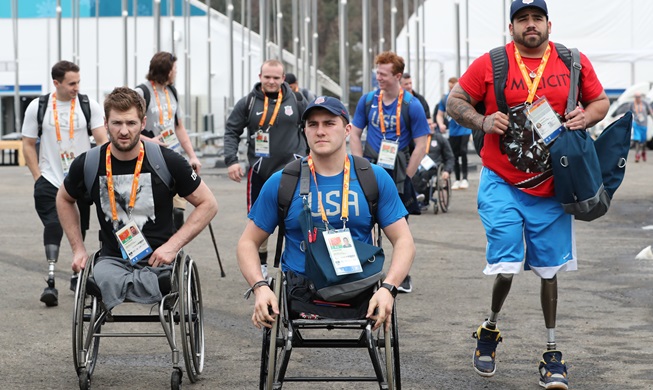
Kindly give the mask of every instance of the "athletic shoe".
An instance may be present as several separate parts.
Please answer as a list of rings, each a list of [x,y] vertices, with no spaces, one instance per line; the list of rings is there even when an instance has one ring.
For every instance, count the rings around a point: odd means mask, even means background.
[[[459,180],[455,180],[452,185],[451,189],[453,190],[457,190],[460,189],[461,183]]]
[[[653,260],[653,250],[651,245],[649,245],[649,246],[645,248],[636,255],[635,259],[638,260]]]
[[[51,307],[59,305],[58,304],[58,292],[56,288],[52,287],[46,287],[43,292],[40,298],[40,301],[44,303],[47,307]]]
[[[413,292],[412,291],[413,287],[411,275],[407,275],[405,279],[402,282],[397,288],[398,292],[407,293]]]
[[[496,371],[496,350],[498,343],[502,341],[501,335],[499,329],[487,329],[485,321],[471,336],[478,341],[473,358],[473,366],[475,371],[480,375],[486,377],[490,377],[494,375]]]
[[[421,194],[417,194],[416,198],[418,202],[423,203],[426,197],[424,196],[426,195],[419,193]]]
[[[547,389],[568,389],[567,368],[564,360],[562,360],[562,353],[559,351],[552,350],[554,351],[547,351],[543,353],[543,357],[539,364],[539,368],[540,376],[539,385]]]
[[[70,290],[75,293],[77,284],[78,276],[80,276],[76,273],[72,275],[70,279]]]
[[[266,280],[268,275],[267,268],[267,264],[261,264],[261,271],[263,275],[263,279]]]
[[[459,189],[465,189],[469,188],[469,182],[465,179],[463,179],[460,183]]]

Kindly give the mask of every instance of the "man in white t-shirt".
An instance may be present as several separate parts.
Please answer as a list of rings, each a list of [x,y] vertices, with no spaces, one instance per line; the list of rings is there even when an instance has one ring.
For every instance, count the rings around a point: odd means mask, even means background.
[[[49,306],[58,306],[58,295],[54,279],[54,266],[57,261],[63,232],[56,211],[56,194],[65,177],[74,158],[91,148],[90,134],[98,145],[108,142],[101,106],[97,102],[85,96],[78,96],[80,78],[78,65],[68,61],[60,61],[53,66],[51,72],[55,91],[49,95],[40,127],[38,118],[40,99],[36,98],[30,103],[26,111],[22,129],[22,142],[26,163],[35,181],[34,196],[36,210],[44,226],[43,239],[46,256],[49,266],[48,285],[42,293],[40,300]],[[90,207],[88,202],[83,200],[78,203],[84,233],[88,230]],[[83,110],[90,112],[89,125]]]

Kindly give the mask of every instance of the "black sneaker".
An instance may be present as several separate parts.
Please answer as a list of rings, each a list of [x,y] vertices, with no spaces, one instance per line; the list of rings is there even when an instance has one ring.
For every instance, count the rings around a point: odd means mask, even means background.
[[[547,389],[560,389],[564,390],[568,389],[567,367],[560,351],[546,351],[543,355],[542,359],[539,364],[539,368],[540,376],[539,385]]]
[[[52,287],[46,287],[43,292],[40,298],[40,301],[44,303],[47,307],[51,307],[59,305],[58,304],[58,292],[56,288]]]
[[[411,275],[407,275],[405,279],[402,282],[397,288],[398,292],[407,293],[413,292],[412,291],[413,287]]]
[[[78,273],[76,273],[72,275],[70,279],[70,290],[73,292],[77,291],[76,290],[77,283],[78,279]]]
[[[477,340],[477,343],[473,359],[473,365],[475,372],[484,377],[490,377],[494,375],[496,371],[496,350],[498,343],[502,341],[501,332],[497,329],[489,329],[484,322],[472,335],[473,338]]]

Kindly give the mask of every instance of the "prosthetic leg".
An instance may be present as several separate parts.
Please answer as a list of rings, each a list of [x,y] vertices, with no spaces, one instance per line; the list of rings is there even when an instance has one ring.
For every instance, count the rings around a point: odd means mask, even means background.
[[[58,260],[59,250],[59,245],[50,244],[46,244],[45,247],[46,258],[48,263],[48,273],[47,286],[44,290],[40,298],[41,302],[45,303],[46,306],[51,307],[58,305],[58,292],[55,286],[55,279],[54,275],[55,265]]]
[[[547,350],[556,350],[555,332],[557,309],[557,301],[558,297],[557,288],[557,279],[555,275],[552,279],[541,279],[541,303],[548,335],[547,344]]]
[[[541,303],[548,335],[547,342],[547,348],[543,355],[538,367],[540,378],[539,385],[545,388],[568,389],[568,379],[567,366],[562,358],[562,354],[557,348],[555,338],[555,331],[557,307],[557,279],[555,275],[552,279],[541,279]]]
[[[259,248],[259,256],[261,267],[261,269],[264,279],[267,279],[267,272],[268,244],[268,239],[266,238]]]

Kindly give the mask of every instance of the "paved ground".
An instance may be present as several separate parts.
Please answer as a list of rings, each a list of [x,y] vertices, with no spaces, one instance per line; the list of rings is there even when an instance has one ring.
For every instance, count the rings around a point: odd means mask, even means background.
[[[403,389],[537,389],[537,362],[547,339],[539,304],[539,280],[530,272],[517,276],[499,322],[505,340],[498,349],[498,374],[492,378],[481,378],[472,371],[471,360],[474,343],[470,335],[488,313],[492,278],[483,276],[485,236],[474,206],[479,172],[470,174],[471,189],[454,193],[449,214],[413,216],[410,221],[418,251],[412,272],[415,292],[398,297]],[[653,223],[653,188],[651,181],[653,162],[628,165],[626,180],[618,192],[608,215],[596,222],[576,224],[580,271],[559,276],[558,342],[568,362],[572,389],[653,389],[653,326],[652,279],[653,263],[633,260],[639,250],[653,241],[653,233],[642,228]],[[0,207],[2,214],[0,261],[4,271],[0,275],[0,345],[1,388],[13,389],[76,389],[77,380],[72,361],[71,324],[73,293],[66,289],[70,272],[70,250],[65,240],[57,272],[60,306],[46,309],[38,300],[45,283],[47,268],[41,243],[41,225],[33,208],[31,176],[25,167],[0,167]],[[188,248],[200,264],[204,297],[207,357],[202,380],[194,385],[184,382],[185,388],[210,389],[257,389],[261,334],[249,324],[252,303],[241,298],[246,286],[235,261],[235,244],[245,224],[244,184],[235,184],[226,178],[224,169],[204,169],[203,176],[219,200],[220,210],[213,224],[227,277],[221,279],[209,232],[203,232]],[[161,389],[170,386],[170,360],[168,344],[158,339],[102,340],[99,363],[92,381],[95,389]],[[290,369],[302,371],[315,366],[338,375],[367,370],[367,357],[354,351],[316,351],[312,354],[297,353]],[[375,389],[374,385],[314,384],[311,389]],[[283,388],[302,389],[308,385],[288,385]],[[98,245],[91,233],[89,248]]]

